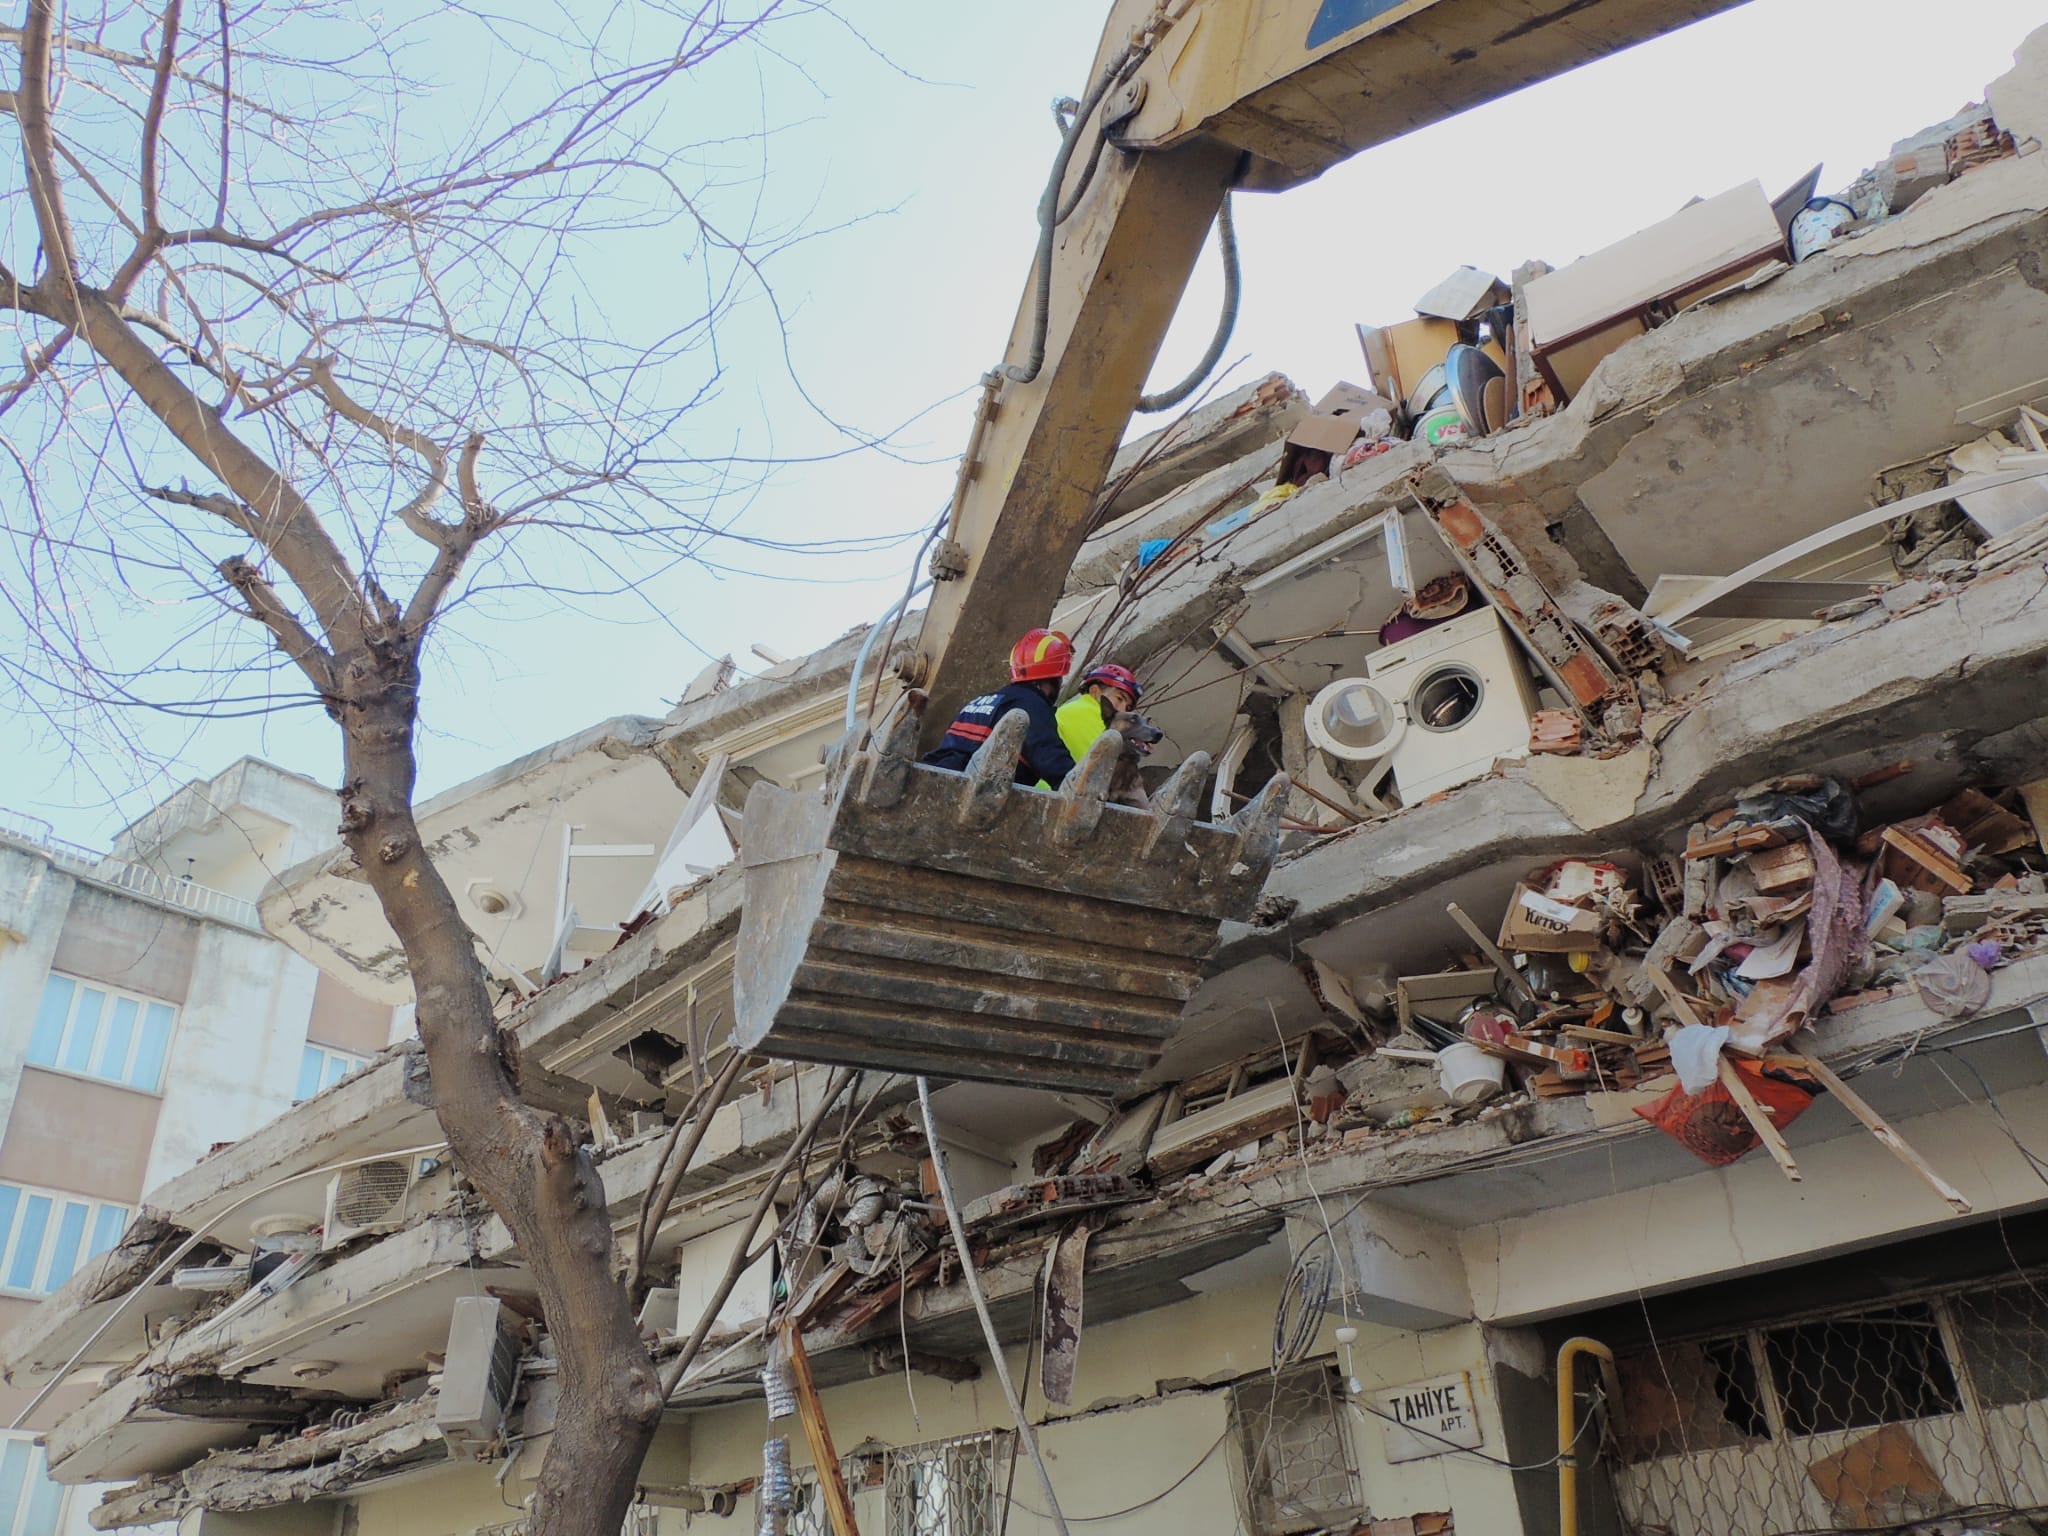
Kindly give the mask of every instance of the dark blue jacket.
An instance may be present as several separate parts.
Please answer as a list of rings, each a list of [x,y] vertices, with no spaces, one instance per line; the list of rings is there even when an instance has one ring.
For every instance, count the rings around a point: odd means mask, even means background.
[[[1018,784],[1035,785],[1042,781],[1056,790],[1076,764],[1059,733],[1054,706],[1032,682],[1012,682],[996,693],[976,697],[962,708],[939,746],[922,759],[925,764],[955,770],[964,769],[974,752],[985,742],[1000,719],[1014,710],[1023,710],[1030,722],[1014,777]]]

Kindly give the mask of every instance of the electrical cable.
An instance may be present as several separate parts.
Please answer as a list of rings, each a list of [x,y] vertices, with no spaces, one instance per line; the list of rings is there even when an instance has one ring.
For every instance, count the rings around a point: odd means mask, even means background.
[[[1052,1511],[1046,1516],[1063,1536],[1070,1536],[1048,1468],[1012,1380],[973,1259],[947,1169],[932,1102],[929,1078],[919,1075],[917,1086],[927,1143],[949,1227],[974,1307],[1000,1384],[1017,1429],[1037,1471]]]
[[[1216,221],[1222,259],[1224,285],[1221,312],[1209,346],[1191,372],[1178,383],[1158,394],[1141,395],[1134,409],[1141,414],[1151,414],[1174,408],[1199,389],[1216,367],[1231,338],[1239,315],[1241,298],[1241,261],[1235,234],[1230,192],[1225,191]]]
[[[1545,1470],[1558,1466],[1565,1454],[1574,1454],[1604,1402],[1602,1394],[1596,1391],[1584,1417],[1580,1421],[1568,1448],[1535,1463],[1517,1464],[1481,1451],[1459,1445],[1424,1427],[1404,1421],[1347,1395],[1344,1400],[1355,1410],[1364,1415],[1397,1425],[1424,1438],[1442,1442],[1447,1453],[1463,1455],[1511,1472],[1527,1472]]]
[[[1335,1266],[1333,1248],[1328,1252],[1321,1251],[1328,1242],[1324,1234],[1318,1232],[1301,1248],[1283,1284],[1275,1310],[1272,1363],[1275,1376],[1305,1361],[1317,1338],[1331,1296]]]
[[[1127,48],[1108,64],[1081,102],[1066,130],[1039,203],[1038,218],[1040,229],[1035,265],[1032,338],[1024,364],[1006,364],[1001,371],[1009,381],[1026,385],[1036,380],[1044,365],[1049,331],[1054,247],[1058,225],[1072,210],[1072,204],[1062,205],[1061,192],[1073,155],[1095,112],[1125,67],[1149,54],[1149,47],[1139,51]],[[1082,185],[1076,189],[1076,203],[1100,157],[1100,146],[1090,157]]]
[[[1118,1510],[1088,1515],[1077,1515],[1066,1517],[1073,1523],[1093,1523],[1121,1519],[1154,1506],[1163,1501],[1187,1483],[1227,1442],[1230,1432],[1227,1427],[1195,1462],[1165,1488],[1134,1504]],[[1050,1518],[1021,1500],[1012,1499],[1014,1503],[1026,1513],[1040,1519]]]

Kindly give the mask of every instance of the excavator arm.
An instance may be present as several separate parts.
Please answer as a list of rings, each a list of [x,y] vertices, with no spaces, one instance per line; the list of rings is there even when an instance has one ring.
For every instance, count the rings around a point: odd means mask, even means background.
[[[1103,480],[1204,241],[1229,190],[1295,186],[1362,149],[1734,4],[1733,0],[1118,0],[1041,204],[1039,257],[1002,366],[989,373],[934,570],[935,592],[901,691],[884,717],[843,749],[821,794],[757,783],[746,802],[741,843],[746,892],[735,968],[736,1038],[743,1049],[796,1059],[1117,1095],[1137,1086],[1162,1053],[1225,921],[1249,917],[1278,851],[1287,781],[1282,775],[1227,824],[1196,821],[1209,757],[1192,752],[1144,811],[1105,803],[1121,739],[1106,733],[1056,792],[1013,784],[1024,715],[1005,716],[963,774],[918,763],[965,699],[988,688],[1014,638],[1047,620],[1087,532]]]
[[[928,693],[927,746],[964,701],[985,689],[1017,634],[1046,621],[1086,534],[1101,486],[1226,189],[1278,190],[1300,184],[1365,149],[1740,3],[1736,0],[1119,0],[1113,8],[1088,81],[1110,80],[1090,121],[1079,121],[1060,196],[1069,200],[1090,165],[1093,135],[1106,130],[1110,145],[1026,293],[1001,367],[990,375],[934,572],[937,582],[908,678]]]

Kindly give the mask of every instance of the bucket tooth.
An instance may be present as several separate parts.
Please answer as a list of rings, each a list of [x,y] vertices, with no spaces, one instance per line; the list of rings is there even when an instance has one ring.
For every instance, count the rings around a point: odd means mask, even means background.
[[[966,766],[967,787],[958,812],[958,820],[964,827],[988,828],[999,818],[1010,797],[1015,781],[1015,774],[1030,722],[1023,710],[1014,710],[1001,718]]]
[[[1161,851],[1182,847],[1192,826],[1202,787],[1212,767],[1209,753],[1198,751],[1187,756],[1151,800],[1150,811],[1153,821],[1142,847],[1142,856],[1149,860]]]
[[[1239,843],[1238,862],[1253,869],[1269,869],[1277,854],[1281,833],[1281,820],[1292,785],[1289,777],[1282,773],[1274,776],[1254,799],[1239,810],[1229,824]]]
[[[1056,845],[1068,847],[1087,839],[1099,825],[1123,746],[1122,736],[1106,731],[1098,736],[1059,789],[1060,804],[1054,814],[1051,836]]]
[[[874,809],[887,809],[900,803],[908,787],[910,770],[916,760],[926,697],[921,691],[908,691],[886,722],[881,738],[868,759],[860,797],[864,804]]]

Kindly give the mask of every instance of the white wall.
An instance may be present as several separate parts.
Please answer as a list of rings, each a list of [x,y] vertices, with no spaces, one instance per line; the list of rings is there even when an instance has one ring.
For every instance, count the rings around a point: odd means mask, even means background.
[[[199,939],[188,1000],[182,1009],[165,1082],[162,1112],[145,1182],[145,1191],[192,1166],[217,1142],[239,1139],[290,1107],[319,972],[273,939],[225,924],[207,923]]]

